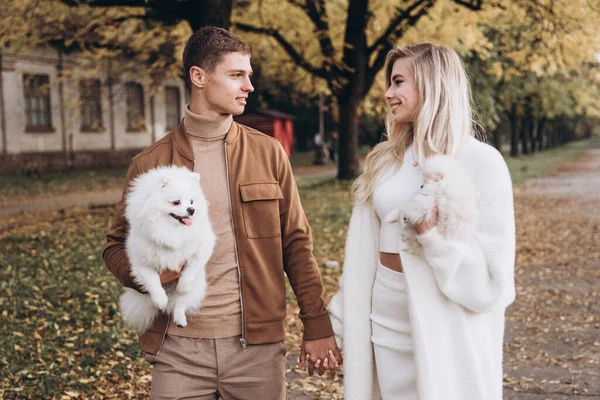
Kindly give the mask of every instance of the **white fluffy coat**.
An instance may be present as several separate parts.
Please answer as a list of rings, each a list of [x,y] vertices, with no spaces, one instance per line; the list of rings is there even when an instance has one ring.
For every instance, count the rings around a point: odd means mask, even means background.
[[[125,215],[130,225],[126,243],[126,250],[131,266],[132,277],[149,294],[143,294],[127,287],[121,298],[121,311],[124,322],[135,329],[141,334],[150,326],[160,311],[164,311],[173,315],[173,322],[182,327],[187,325],[186,314],[191,315],[199,310],[206,293],[205,265],[212,254],[216,239],[212,230],[208,214],[208,206],[200,185],[200,176],[184,167],[171,166],[155,168],[141,175],[133,181],[126,199]],[[166,289],[161,285],[159,273],[166,270],[174,270],[186,263],[176,284],[167,285]]]
[[[408,286],[409,310],[417,371],[419,400],[500,400],[502,396],[502,352],[505,308],[515,299],[514,279],[515,233],[512,188],[509,172],[501,155],[493,148],[474,139],[469,139],[454,156],[474,176],[474,183],[480,194],[480,213],[475,236],[472,240],[445,239],[436,228],[417,238],[424,249],[421,256],[400,251]],[[347,238],[344,269],[340,282],[340,290],[331,301],[329,309],[337,340],[344,350],[344,371],[345,399],[350,400],[380,399],[371,340],[371,298],[378,256],[380,223],[371,205],[365,204],[354,207]]]

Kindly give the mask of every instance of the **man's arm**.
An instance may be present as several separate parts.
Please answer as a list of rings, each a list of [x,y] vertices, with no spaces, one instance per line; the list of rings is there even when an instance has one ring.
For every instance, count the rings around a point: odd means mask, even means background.
[[[129,287],[141,292],[143,291],[133,280],[130,274],[130,263],[125,250],[125,242],[128,232],[129,226],[124,216],[125,206],[125,200],[129,187],[130,182],[137,177],[140,173],[136,158],[131,161],[127,172],[122,196],[116,207],[112,225],[107,235],[106,243],[103,252],[104,263],[111,272],[120,282],[125,287]]]
[[[341,366],[342,356],[334,338],[331,321],[323,299],[323,286],[320,272],[316,261],[312,253],[313,248],[311,230],[302,207],[289,160],[280,145],[279,174],[278,178],[283,197],[280,201],[280,214],[284,263],[285,270],[300,307],[300,314],[304,327],[304,332],[299,361],[300,369],[308,362],[308,372],[311,377],[316,369],[321,376],[327,369],[332,377],[336,375],[336,364]]]
[[[300,317],[304,326],[304,340],[314,340],[333,336],[333,330],[323,297],[323,285],[317,263],[312,253],[313,247],[311,230],[303,210],[289,160],[282,147],[278,146],[279,150],[278,165],[278,178],[283,197],[279,202],[282,239],[282,249],[284,261],[284,268],[297,299],[300,310]]]

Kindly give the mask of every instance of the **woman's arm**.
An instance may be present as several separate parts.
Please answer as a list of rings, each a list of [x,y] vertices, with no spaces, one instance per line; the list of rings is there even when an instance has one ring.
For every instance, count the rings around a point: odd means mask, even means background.
[[[440,290],[451,300],[474,312],[483,312],[499,306],[506,307],[514,300],[515,294],[514,284],[515,230],[512,185],[508,169],[501,155],[495,152],[478,158],[481,164],[476,166],[475,183],[480,191],[480,217],[475,238],[468,240],[446,239],[434,228],[416,237],[423,247],[425,258],[432,268]]]
[[[343,276],[341,276],[339,282],[340,287],[338,292],[332,298],[329,304],[328,308],[329,314],[333,329],[337,345],[340,349],[343,348],[343,319],[344,315],[343,298]]]

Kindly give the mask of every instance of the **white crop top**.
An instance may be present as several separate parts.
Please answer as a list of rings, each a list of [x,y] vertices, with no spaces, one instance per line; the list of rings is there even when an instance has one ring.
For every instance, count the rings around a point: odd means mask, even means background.
[[[393,167],[381,173],[376,183],[372,199],[374,209],[379,218],[381,223],[380,238],[380,252],[399,254],[400,232],[400,222],[392,223],[388,223],[384,222],[385,218],[393,211],[412,198],[420,188],[422,184],[422,175],[420,167],[412,166],[415,160],[413,154],[412,145],[405,151],[403,162],[399,170],[394,172]]]

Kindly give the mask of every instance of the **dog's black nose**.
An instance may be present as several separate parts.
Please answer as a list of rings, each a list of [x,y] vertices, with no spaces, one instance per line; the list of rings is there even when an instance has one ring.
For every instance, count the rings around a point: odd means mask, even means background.
[[[190,208],[187,208],[187,212],[191,215],[194,215],[195,211],[196,210],[192,207],[188,207]]]

